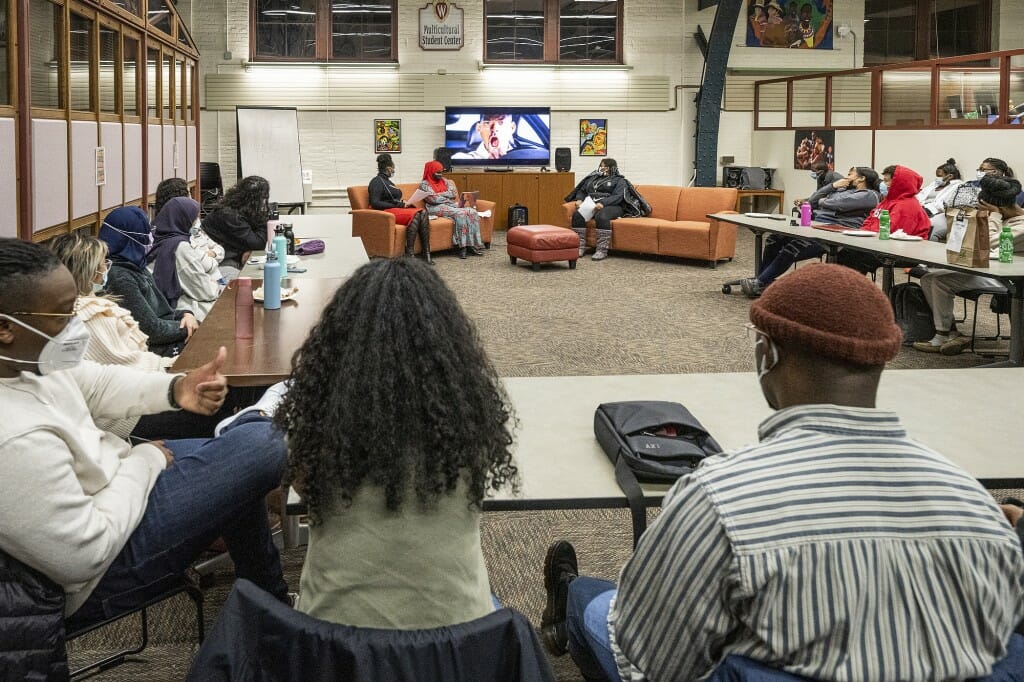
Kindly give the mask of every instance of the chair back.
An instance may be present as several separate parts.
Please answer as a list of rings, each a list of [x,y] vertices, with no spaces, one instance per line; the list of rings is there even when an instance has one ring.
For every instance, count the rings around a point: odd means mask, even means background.
[[[239,579],[221,612],[218,621],[198,653],[187,679],[192,680],[332,680],[369,681],[415,679],[456,681],[487,680],[506,682],[531,680],[555,682],[534,630],[524,616],[510,609],[502,609],[471,622],[433,629],[412,631],[359,628],[326,622],[303,614],[279,602],[247,580]]]
[[[347,193],[351,210],[369,209],[369,194],[367,186],[353,185],[347,186]]]

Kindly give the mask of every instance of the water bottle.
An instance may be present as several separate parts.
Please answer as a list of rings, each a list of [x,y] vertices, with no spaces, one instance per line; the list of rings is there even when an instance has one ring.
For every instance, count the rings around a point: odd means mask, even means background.
[[[296,242],[292,224],[282,224],[284,232],[284,236],[287,242],[287,255],[294,255]]]
[[[235,339],[251,339],[254,335],[254,305],[252,279],[247,277],[239,277],[236,281],[235,314]]]
[[[888,210],[883,209],[879,211],[879,215],[878,217],[879,223],[878,238],[881,240],[888,240],[890,237],[890,215]]]
[[[1014,241],[1011,228],[1008,224],[1004,223],[1000,233],[999,246],[999,263],[1012,263],[1014,254]]]
[[[278,225],[272,243],[272,249],[281,268],[280,279],[282,280],[287,277],[287,241],[284,235],[284,231],[283,226]]]
[[[265,310],[275,310],[281,308],[281,278],[282,264],[278,259],[276,254],[273,250],[267,249],[267,258],[264,269],[263,291],[264,295],[263,306]]]
[[[279,218],[278,205],[275,201],[269,204],[269,211],[267,225],[267,235],[266,242],[270,243],[274,237],[276,228],[279,223]]]
[[[800,205],[800,225],[806,227],[811,226],[812,214],[811,204],[805,201]]]

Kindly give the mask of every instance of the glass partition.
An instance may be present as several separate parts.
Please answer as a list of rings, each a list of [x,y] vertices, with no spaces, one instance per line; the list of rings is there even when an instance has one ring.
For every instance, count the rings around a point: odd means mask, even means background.
[[[1000,122],[998,107],[1000,75],[997,68],[985,69],[948,67],[939,67],[939,92],[938,119],[939,125],[960,127],[983,126]]]
[[[60,44],[55,37],[63,35],[63,9],[45,0],[31,0],[29,14],[31,87],[32,107],[38,107],[62,109],[65,105],[65,96],[61,74],[63,62],[63,55]]]
[[[175,59],[173,62],[174,83],[172,87],[174,94],[174,121],[184,121],[183,110],[183,104],[184,100],[181,88],[183,84],[182,61]]]
[[[886,127],[923,127],[931,125],[931,69],[903,69],[882,71],[881,107],[881,126]]]
[[[160,55],[159,50],[153,49],[147,49],[146,67],[147,97],[147,115],[151,118],[159,117],[158,102],[158,83]]]
[[[162,62],[161,98],[162,106],[162,117],[165,119],[171,119],[171,109],[173,97],[173,83],[174,79],[173,70],[173,58],[169,55],[164,55]]]
[[[138,94],[139,83],[138,79],[139,41],[129,37],[125,36],[123,40],[122,79],[123,111],[124,115],[133,116],[139,115]]]
[[[1024,126],[1024,55],[1015,55],[1010,58],[1009,87],[1009,108],[1007,121],[1011,124]]]
[[[11,79],[8,70],[8,30],[12,30],[7,27],[8,5],[7,0],[0,0],[0,17],[3,21],[3,34],[0,38],[0,105],[11,105],[10,87]]]
[[[186,62],[183,69],[182,97],[183,107],[183,118],[186,123],[193,121],[192,100],[192,63]]]
[[[148,5],[148,21],[153,28],[161,31],[169,35],[172,33],[171,22],[171,14],[164,0],[149,0]]]
[[[870,71],[847,75],[833,76],[832,83],[831,118],[831,127],[854,126],[862,126],[869,127],[871,123],[871,97],[872,77]]]
[[[69,85],[71,106],[72,110],[89,111],[94,109],[91,102],[92,84],[93,30],[94,21],[71,12],[70,19],[70,62]]]
[[[825,125],[826,98],[826,78],[820,78],[797,80],[793,81],[792,116],[792,127],[807,127],[812,126],[819,127]]]
[[[758,88],[758,126],[763,127],[787,127],[787,82],[781,82],[762,85]]]
[[[116,91],[116,79],[115,74],[117,59],[116,50],[119,38],[118,32],[101,24],[99,39],[100,43],[99,66],[99,110],[104,113],[116,113],[118,109],[118,99]]]

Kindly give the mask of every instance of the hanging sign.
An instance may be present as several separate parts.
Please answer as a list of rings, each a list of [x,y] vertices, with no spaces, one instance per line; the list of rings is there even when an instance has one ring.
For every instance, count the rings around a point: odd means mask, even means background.
[[[464,11],[453,2],[448,2],[444,0],[434,0],[419,10],[419,46],[424,50],[461,50],[464,46]]]

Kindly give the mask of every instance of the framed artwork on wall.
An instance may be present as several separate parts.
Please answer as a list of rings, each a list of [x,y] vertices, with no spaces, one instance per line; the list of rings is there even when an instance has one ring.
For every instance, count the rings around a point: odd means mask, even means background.
[[[401,153],[401,119],[374,119],[374,147],[375,153]]]
[[[832,0],[810,0],[800,3],[782,0],[747,0],[747,16],[746,47],[764,47],[806,49],[833,49],[833,24]]]
[[[607,119],[588,119],[579,119],[580,136],[579,141],[579,156],[606,156],[608,147],[607,134]]]
[[[824,161],[827,165],[829,171],[835,170],[834,166],[835,160],[835,130],[796,129],[795,133],[794,146],[794,168],[798,170],[809,170],[820,161]]]

